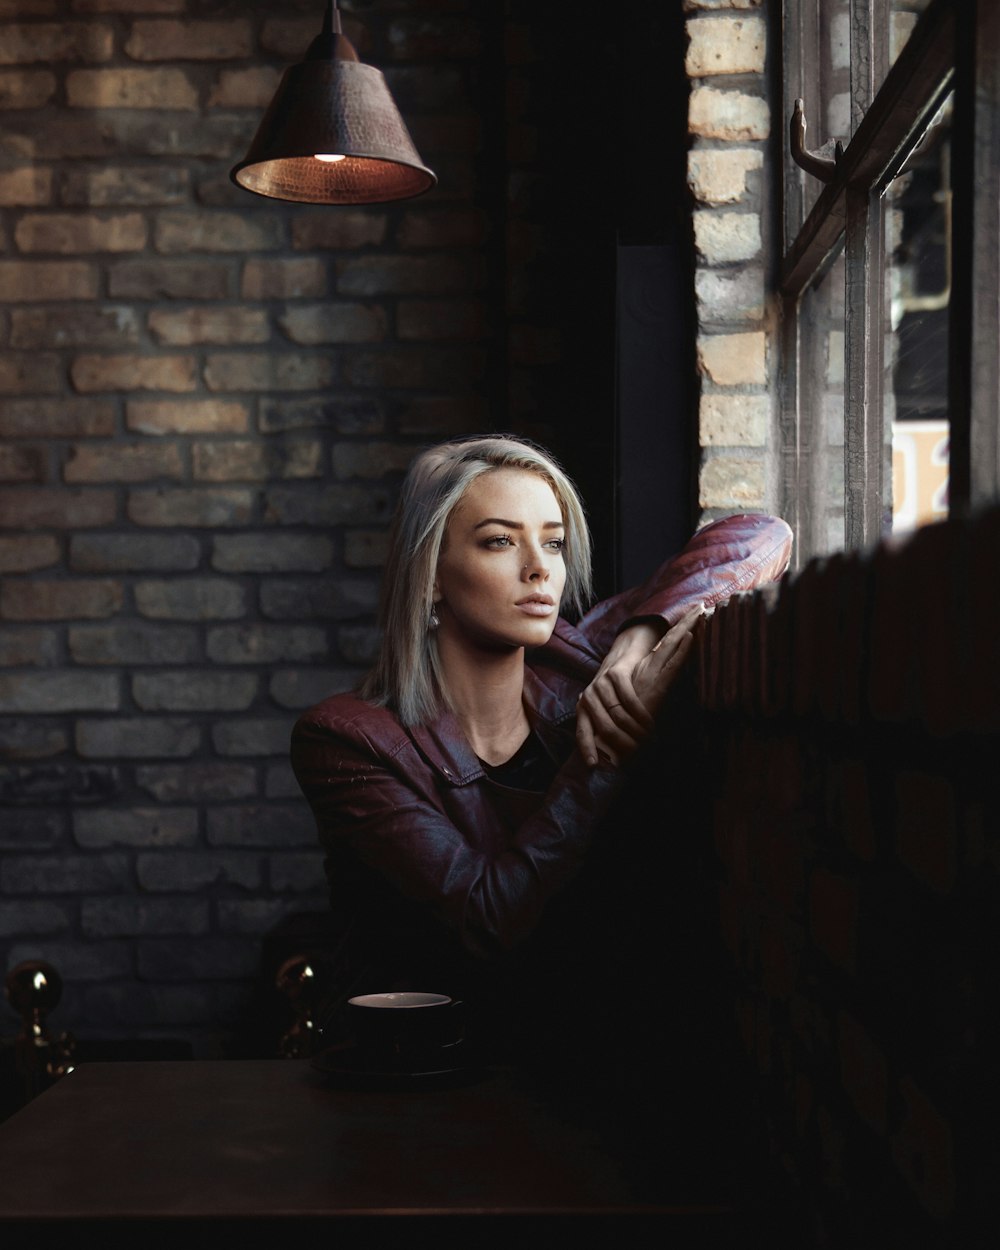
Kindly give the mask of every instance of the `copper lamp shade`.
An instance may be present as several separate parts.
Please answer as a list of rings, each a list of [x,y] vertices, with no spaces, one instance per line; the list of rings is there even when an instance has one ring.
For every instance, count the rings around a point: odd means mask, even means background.
[[[410,198],[429,190],[437,181],[435,174],[422,163],[380,71],[359,61],[352,45],[342,33],[336,3],[331,3],[321,33],[309,48],[304,61],[287,70],[244,159],[230,171],[233,182],[247,190],[273,199],[320,204],[368,204]]]

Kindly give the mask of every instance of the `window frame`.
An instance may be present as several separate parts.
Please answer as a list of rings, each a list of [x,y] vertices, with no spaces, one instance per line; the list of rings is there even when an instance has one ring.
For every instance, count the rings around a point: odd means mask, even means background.
[[[955,141],[953,145],[953,287],[949,323],[950,513],[956,515],[1000,496],[1000,110],[1000,7],[992,0],[931,0],[888,73],[884,0],[850,0],[852,136],[828,181],[783,254],[778,282],[782,316],[779,430],[781,438],[780,507],[800,536],[798,564],[824,548],[811,492],[815,440],[809,427],[807,354],[811,330],[801,301],[844,247],[846,251],[844,421],[845,547],[869,547],[884,535],[889,523],[883,419],[885,223],[884,194],[950,90],[955,90]],[[784,117],[790,118],[795,98],[810,99],[806,84],[817,82],[819,0],[783,0],[782,19]],[[782,182],[786,231],[801,217],[803,176],[787,158]]]

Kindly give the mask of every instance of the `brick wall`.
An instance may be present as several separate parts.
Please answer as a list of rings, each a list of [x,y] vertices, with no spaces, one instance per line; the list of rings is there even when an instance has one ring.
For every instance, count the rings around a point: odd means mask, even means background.
[[[483,191],[483,165],[504,126],[484,120],[490,56],[502,70],[501,20],[464,3],[359,5],[344,17],[362,57],[384,68],[421,153],[442,179],[431,197],[397,206],[345,210],[276,205],[231,186],[227,171],[242,156],[282,72],[320,31],[323,3],[206,4],[200,0],[28,0],[0,5],[0,891],[0,949],[4,968],[29,955],[51,959],[67,984],[57,1021],[84,1036],[189,1035],[206,1054],[241,1020],[264,933],[286,912],[325,906],[314,828],[287,764],[288,731],[299,708],[354,681],[370,656],[379,570],[395,488],[416,445],[506,421],[504,406],[493,413],[486,380],[502,366],[488,333],[501,283]],[[14,1031],[13,1013],[2,1010],[0,1032]]]
[[[774,306],[764,289],[777,245],[768,214],[767,184],[764,171],[771,126],[766,56],[769,33],[760,0],[686,0],[688,42],[686,68],[690,80],[688,185],[695,202],[693,218],[697,265],[695,280],[698,321],[698,360],[702,383],[699,423],[701,454],[699,501],[706,521],[739,509],[774,508],[775,482]]]

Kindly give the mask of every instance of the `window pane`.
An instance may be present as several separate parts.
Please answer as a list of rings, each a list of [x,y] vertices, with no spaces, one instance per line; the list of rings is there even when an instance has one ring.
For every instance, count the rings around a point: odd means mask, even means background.
[[[800,417],[802,442],[811,508],[808,518],[809,556],[841,550],[845,546],[844,473],[845,339],[844,326],[845,260],[842,248],[822,280],[806,292],[801,301],[802,354],[803,370]]]
[[[890,9],[889,42],[889,64],[894,63],[910,35],[920,14],[927,8],[929,0],[891,0]]]
[[[886,403],[893,430],[893,530],[900,533],[947,515],[948,461],[948,324],[951,283],[951,205],[950,164],[951,100],[950,96],[887,193],[887,253],[889,260],[890,332],[886,340]]]

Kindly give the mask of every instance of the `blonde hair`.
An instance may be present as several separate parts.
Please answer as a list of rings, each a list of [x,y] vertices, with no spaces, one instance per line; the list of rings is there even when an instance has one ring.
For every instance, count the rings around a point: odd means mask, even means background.
[[[591,597],[591,561],[590,538],[581,500],[571,480],[551,456],[527,441],[508,436],[478,436],[434,446],[414,459],[404,482],[392,530],[383,583],[380,618],[382,634],[376,662],[360,688],[363,698],[392,708],[406,726],[425,723],[440,714],[445,704],[436,642],[428,624],[433,604],[434,580],[448,520],[473,481],[483,474],[505,468],[535,472],[551,486],[561,510],[566,532],[566,579],[563,602],[579,614],[585,610]]]

